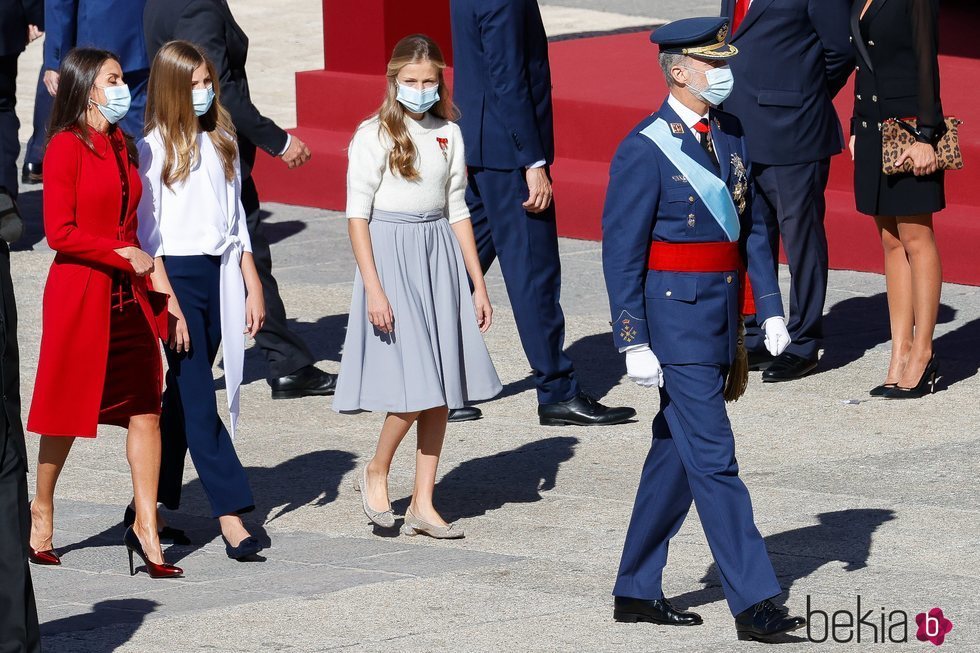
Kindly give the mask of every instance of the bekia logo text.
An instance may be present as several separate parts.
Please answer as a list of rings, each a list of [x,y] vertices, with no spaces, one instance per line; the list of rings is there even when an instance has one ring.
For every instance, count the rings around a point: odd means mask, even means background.
[[[909,642],[909,614],[903,610],[888,610],[884,607],[864,609],[861,595],[856,596],[856,610],[838,610],[829,612],[815,608],[809,595],[807,599],[807,637],[811,642],[820,643],[830,641],[838,643],[898,643]],[[926,612],[919,613],[913,618],[917,627],[915,638],[923,642],[929,642],[937,646],[943,645],[946,636],[953,628],[952,622],[945,616],[940,608],[936,607]]]

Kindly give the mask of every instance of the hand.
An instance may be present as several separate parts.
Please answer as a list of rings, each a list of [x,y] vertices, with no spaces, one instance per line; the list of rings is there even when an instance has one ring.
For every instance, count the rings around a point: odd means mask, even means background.
[[[777,316],[768,318],[763,324],[765,346],[770,354],[775,357],[783,353],[787,347],[791,343],[791,339],[786,328],[784,317]]]
[[[935,149],[929,143],[916,142],[897,159],[895,165],[897,169],[902,169],[905,161],[910,159],[913,165],[912,171],[915,176],[922,176],[934,173],[938,168],[938,164]]]
[[[626,358],[627,376],[637,384],[644,387],[663,387],[664,383],[661,364],[656,356],[648,346],[626,351]]]
[[[171,296],[169,300],[168,310],[169,314],[169,333],[168,346],[178,353],[188,352],[190,348],[190,342],[189,333],[185,318],[175,297]]]
[[[529,198],[522,205],[525,210],[530,213],[540,213],[546,210],[551,204],[553,195],[552,186],[547,174],[544,166],[536,168],[528,168],[526,171],[526,180],[529,192]]]
[[[48,70],[44,72],[43,82],[49,93],[52,97],[56,95],[58,89],[60,77],[58,71],[52,70]]]
[[[141,277],[154,272],[154,259],[150,255],[136,247],[131,246],[113,250],[130,263],[136,275]]]
[[[393,324],[394,320],[392,310],[384,291],[378,291],[375,293],[369,293],[367,299],[367,307],[369,320],[374,327],[379,331],[386,334],[393,332]]]
[[[294,169],[306,163],[311,157],[311,152],[307,146],[300,139],[295,136],[291,136],[289,148],[280,156],[287,165],[289,169]]]
[[[492,323],[492,318],[493,310],[485,287],[482,291],[474,292],[473,299],[476,315],[477,323],[480,329],[481,333],[486,333]]]
[[[31,43],[39,38],[43,36],[43,32],[35,25],[28,25],[28,43]]]
[[[856,135],[851,135],[849,140],[848,147],[853,162],[854,159],[855,145]]]
[[[254,339],[264,325],[266,315],[264,297],[261,292],[247,294],[245,309],[245,317],[246,327],[243,333],[247,334]]]

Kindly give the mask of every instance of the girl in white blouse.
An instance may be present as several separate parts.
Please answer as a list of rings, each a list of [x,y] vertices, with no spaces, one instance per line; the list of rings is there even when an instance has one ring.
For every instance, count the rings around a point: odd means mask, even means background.
[[[145,138],[138,144],[144,191],[139,208],[139,236],[142,247],[156,258],[151,280],[155,289],[169,294],[170,330],[166,354],[169,366],[161,420],[163,447],[158,500],[171,510],[179,508],[184,460],[188,449],[219,524],[229,557],[240,559],[255,555],[263,547],[246,529],[239,515],[254,509],[254,502],[244,469],[232,444],[239,410],[239,387],[242,379],[245,333],[253,337],[263,325],[265,310],[261,284],[255,267],[240,196],[241,185],[237,145],[230,117],[219,101],[218,79],[214,67],[197,45],[175,40],[161,48],[153,62],[149,81]],[[221,342],[230,417],[231,435],[218,416],[212,367]]]
[[[467,178],[463,144],[449,90],[443,78],[444,60],[438,47],[430,38],[415,34],[396,44],[387,71],[387,94],[377,114],[361,124],[350,143],[347,200],[349,233],[357,264],[350,315],[333,408],[338,411],[372,410],[387,413],[374,456],[357,474],[357,486],[362,492],[362,509],[372,522],[387,529],[396,525],[388,497],[387,479],[394,453],[413,424],[417,424],[416,471],[412,500],[406,512],[402,532],[444,538],[462,538],[463,530],[443,519],[433,505],[435,476],[447,425],[448,410],[462,408],[464,401],[489,399],[502,389],[481,335],[490,327],[492,315],[465,199]],[[471,299],[467,272],[474,288]]]

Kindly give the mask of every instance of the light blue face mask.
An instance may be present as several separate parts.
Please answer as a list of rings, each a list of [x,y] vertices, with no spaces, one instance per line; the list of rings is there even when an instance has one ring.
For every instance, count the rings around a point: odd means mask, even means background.
[[[128,85],[124,84],[115,86],[96,87],[103,89],[106,99],[106,105],[100,104],[91,99],[89,101],[96,106],[105,118],[111,124],[115,124],[121,120],[127,113],[131,104],[131,97]]]
[[[434,86],[420,90],[398,83],[397,100],[408,110],[415,113],[425,113],[435,105],[439,100],[438,86]]]
[[[199,117],[207,113],[212,105],[215,96],[212,85],[202,89],[192,89],[192,99],[195,115]]]
[[[723,103],[731,94],[734,84],[734,78],[729,65],[721,67],[709,69],[705,71],[700,71],[684,66],[692,72],[704,72],[707,83],[706,87],[701,89],[689,83],[688,87],[693,94],[711,105],[716,107]]]

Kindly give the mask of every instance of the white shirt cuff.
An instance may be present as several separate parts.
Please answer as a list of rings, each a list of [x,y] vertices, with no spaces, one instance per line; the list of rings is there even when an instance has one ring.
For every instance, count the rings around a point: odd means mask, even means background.
[[[533,163],[526,168],[530,169],[533,169],[542,167],[546,165],[546,160],[540,160]]]
[[[287,139],[284,147],[282,150],[279,154],[280,157],[284,155],[289,148],[290,147],[292,138],[290,134],[287,133]]]
[[[637,344],[623,347],[619,348],[619,353],[625,353],[630,351],[649,350],[650,348],[648,343],[641,344]]]

